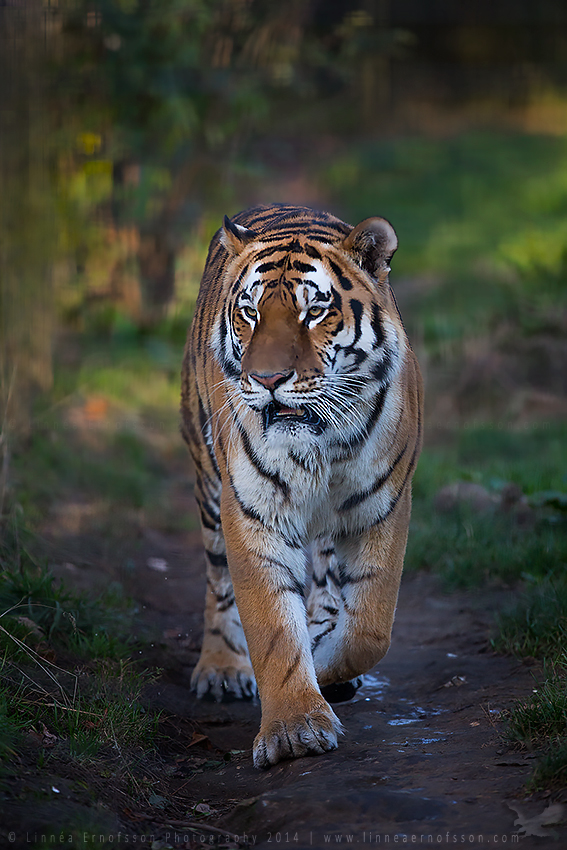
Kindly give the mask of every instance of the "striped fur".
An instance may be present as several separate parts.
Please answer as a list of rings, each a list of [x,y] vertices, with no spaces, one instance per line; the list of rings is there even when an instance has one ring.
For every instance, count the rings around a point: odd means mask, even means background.
[[[411,505],[411,480],[421,446],[421,377],[388,282],[389,262],[398,242],[392,227],[382,218],[367,219],[354,229],[329,214],[291,206],[265,206],[242,212],[225,224],[212,240],[184,358],[182,400],[183,431],[197,470],[196,496],[200,507],[208,581],[202,653],[191,682],[198,695],[249,697],[258,689],[262,705],[262,725],[254,745],[254,765],[264,768],[281,760],[335,748],[341,725],[319,689],[353,679],[371,668],[388,649],[404,556]],[[312,586],[305,592],[306,552],[311,546]]]

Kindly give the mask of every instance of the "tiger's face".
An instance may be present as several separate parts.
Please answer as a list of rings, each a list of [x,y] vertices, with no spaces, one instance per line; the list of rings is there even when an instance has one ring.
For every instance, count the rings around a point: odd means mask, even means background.
[[[367,249],[362,261],[355,231],[340,244],[319,244],[309,239],[268,248],[247,230],[248,240],[237,225],[225,226],[225,243],[233,249],[234,258],[227,268],[227,282],[232,291],[219,325],[217,340],[225,373],[246,405],[261,414],[265,434],[306,438],[328,433],[348,438],[365,427],[366,409],[381,389],[392,380],[399,362],[404,336],[387,281],[389,259],[398,243],[392,227],[382,219],[373,219],[375,239],[372,252]]]

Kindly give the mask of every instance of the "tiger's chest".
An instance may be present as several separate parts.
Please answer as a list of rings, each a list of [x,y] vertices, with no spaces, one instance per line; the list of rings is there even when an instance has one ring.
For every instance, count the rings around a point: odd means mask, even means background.
[[[356,448],[338,446],[333,454],[326,446],[324,451],[312,446],[309,452],[302,453],[299,446],[294,450],[287,445],[271,446],[260,440],[233,452],[231,467],[231,482],[241,502],[254,510],[265,524],[291,534],[304,545],[322,534],[342,534],[371,526],[379,516],[387,510],[393,496],[393,484],[389,475],[391,466],[388,437],[378,426],[376,432]]]

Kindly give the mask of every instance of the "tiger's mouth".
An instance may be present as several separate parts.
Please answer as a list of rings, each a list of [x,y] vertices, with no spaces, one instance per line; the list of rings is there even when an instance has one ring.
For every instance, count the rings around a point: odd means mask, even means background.
[[[275,401],[271,401],[262,410],[264,425],[265,429],[275,424],[285,425],[302,424],[307,426],[317,433],[321,433],[324,430],[325,424],[321,418],[316,413],[306,406],[299,408],[293,408],[282,405]]]

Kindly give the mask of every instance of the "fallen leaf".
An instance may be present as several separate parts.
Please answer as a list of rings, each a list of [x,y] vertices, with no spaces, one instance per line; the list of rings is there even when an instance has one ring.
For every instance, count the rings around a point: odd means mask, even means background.
[[[83,414],[86,420],[92,422],[102,421],[107,415],[109,407],[109,404],[107,399],[101,396],[91,396],[86,401],[83,407]]]
[[[187,746],[190,747],[198,744],[207,742],[207,745],[210,746],[210,742],[208,736],[204,734],[194,731],[193,735],[191,740]]]
[[[196,813],[208,815],[214,814],[215,810],[211,808],[208,804],[204,803],[199,803],[193,808]]]
[[[42,722],[42,744],[46,747],[50,747],[54,746],[58,739],[57,736],[49,732],[45,725]]]
[[[29,630],[28,634],[32,634],[37,637],[41,638],[44,637],[44,633],[37,623],[25,616],[15,616],[16,621],[22,625]]]
[[[542,828],[549,825],[560,823],[563,819],[564,806],[560,803],[551,804],[539,815],[530,817],[516,804],[508,802],[508,806],[511,810],[515,811],[518,816],[513,825],[519,826],[518,834],[524,837],[530,836],[545,837],[550,837],[552,833]]]

